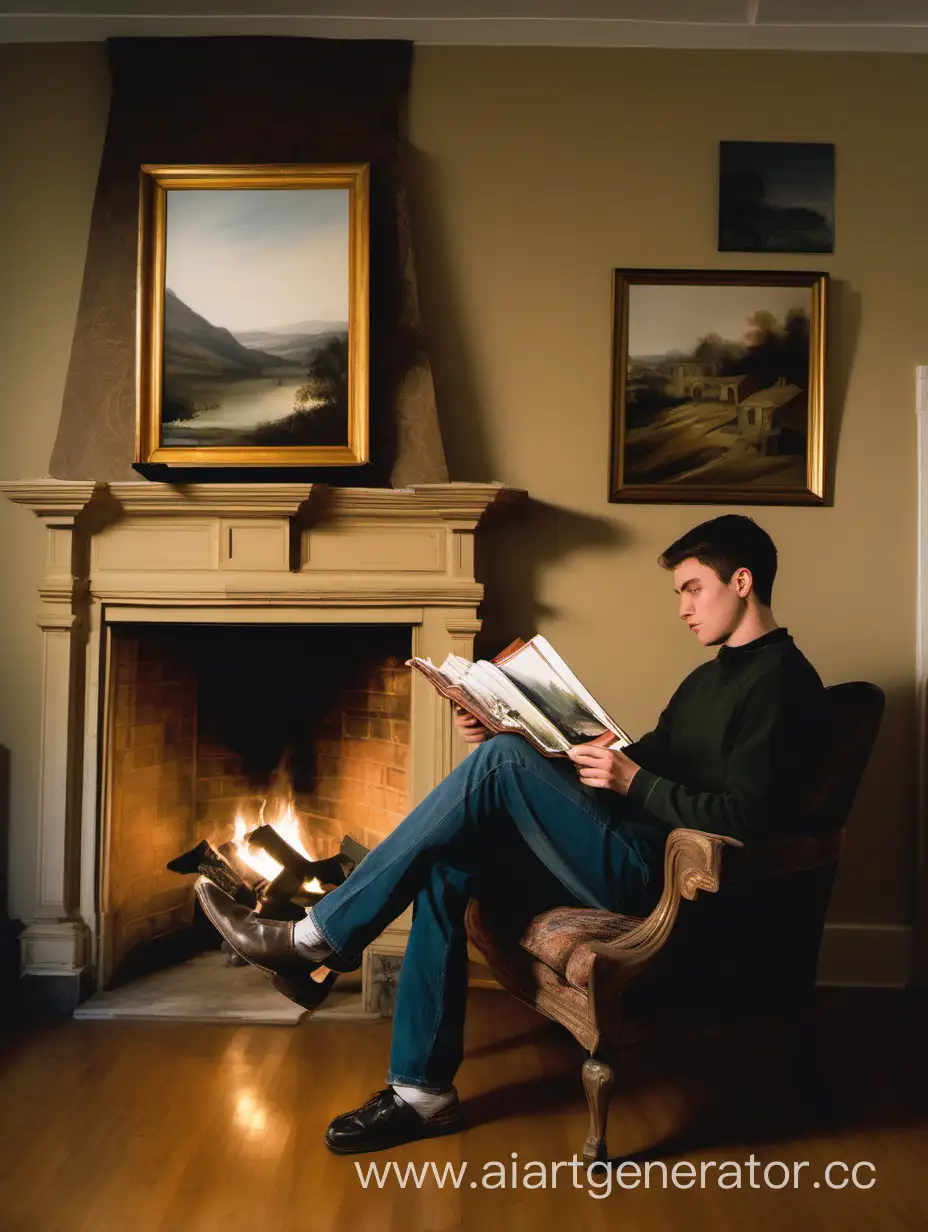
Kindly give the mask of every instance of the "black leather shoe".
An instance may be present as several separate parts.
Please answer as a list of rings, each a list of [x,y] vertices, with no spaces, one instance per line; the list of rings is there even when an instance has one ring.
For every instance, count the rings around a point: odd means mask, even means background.
[[[410,1105],[395,1095],[392,1087],[388,1087],[373,1096],[360,1108],[334,1118],[326,1131],[324,1141],[331,1151],[337,1154],[363,1153],[392,1148],[407,1142],[454,1133],[462,1129],[464,1124],[460,1103],[456,1095],[452,1104],[426,1120]]]

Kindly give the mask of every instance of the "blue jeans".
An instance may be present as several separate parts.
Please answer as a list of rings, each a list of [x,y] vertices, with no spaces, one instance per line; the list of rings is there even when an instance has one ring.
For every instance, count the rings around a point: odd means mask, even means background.
[[[388,1083],[406,1084],[437,1092],[449,1088],[462,1058],[467,982],[467,959],[464,913],[469,898],[514,893],[538,910],[561,904],[635,912],[649,911],[658,894],[665,836],[633,822],[623,797],[582,785],[572,762],[544,757],[518,735],[498,735],[479,746],[361,861],[342,886],[326,895],[312,910],[313,921],[334,951],[349,964],[412,902],[413,919],[396,996]]]

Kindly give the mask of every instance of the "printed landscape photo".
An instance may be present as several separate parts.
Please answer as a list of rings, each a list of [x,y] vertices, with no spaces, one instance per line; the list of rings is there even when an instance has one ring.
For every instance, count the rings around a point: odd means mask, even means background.
[[[348,435],[349,337],[349,193],[347,189],[170,189],[167,200],[161,426],[161,443],[164,447],[345,445]]]

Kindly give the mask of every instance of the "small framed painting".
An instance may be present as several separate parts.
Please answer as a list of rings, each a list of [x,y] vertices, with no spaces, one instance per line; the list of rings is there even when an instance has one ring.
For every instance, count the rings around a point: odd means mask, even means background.
[[[726,141],[720,142],[718,219],[719,223],[718,251],[800,253],[833,253],[834,245],[835,145],[815,142],[762,142]]]
[[[700,502],[726,504],[823,504],[825,479],[825,359],[827,274],[804,272],[622,269],[614,271],[614,383],[609,500],[619,502]]]
[[[145,166],[141,167],[137,333],[138,463],[188,467],[358,466],[369,460],[369,171],[368,164],[266,166]]]

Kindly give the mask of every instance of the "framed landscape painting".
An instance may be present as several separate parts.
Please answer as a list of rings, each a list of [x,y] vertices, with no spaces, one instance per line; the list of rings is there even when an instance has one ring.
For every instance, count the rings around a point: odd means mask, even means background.
[[[192,467],[356,466],[369,459],[369,173],[367,164],[321,166],[142,166],[141,173],[137,322],[138,420],[137,462]]]
[[[614,379],[609,500],[617,502],[695,502],[729,504],[824,504],[825,442],[824,403],[827,274],[800,272],[619,269],[614,272]]]

